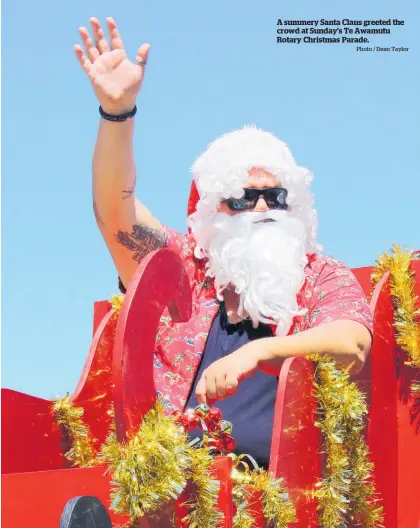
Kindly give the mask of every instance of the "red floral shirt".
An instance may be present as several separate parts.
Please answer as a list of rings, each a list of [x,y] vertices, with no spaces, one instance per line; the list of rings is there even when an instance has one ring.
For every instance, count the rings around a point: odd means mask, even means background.
[[[218,310],[215,293],[211,282],[205,275],[204,263],[194,257],[193,252],[195,243],[192,235],[179,233],[166,227],[166,247],[176,252],[181,258],[188,274],[192,290],[193,312],[191,319],[185,323],[173,323],[167,310],[162,315],[156,341],[154,364],[155,383],[158,394],[162,399],[167,412],[184,408],[203,354],[209,330]],[[372,332],[372,318],[369,306],[359,283],[349,268],[331,257],[314,254],[309,256],[309,261],[305,269],[305,281],[298,295],[299,308],[307,309],[306,314],[294,318],[289,334],[300,332],[331,321],[342,319],[358,321]]]

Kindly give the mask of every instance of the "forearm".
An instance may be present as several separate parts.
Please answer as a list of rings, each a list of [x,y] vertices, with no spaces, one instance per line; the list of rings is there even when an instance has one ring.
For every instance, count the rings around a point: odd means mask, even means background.
[[[133,150],[134,118],[121,123],[117,123],[101,119],[93,159],[93,194],[95,214],[98,224],[102,228],[108,223],[114,225],[121,222],[129,228],[135,223],[135,201],[134,194],[136,174]]]
[[[341,320],[325,324],[291,336],[266,338],[257,342],[261,344],[259,352],[259,367],[263,370],[274,374],[278,373],[284,360],[289,357],[304,356],[311,354],[329,355],[333,357],[343,366],[350,367],[353,374],[360,371],[370,350],[371,342],[370,332],[361,324],[351,320]]]

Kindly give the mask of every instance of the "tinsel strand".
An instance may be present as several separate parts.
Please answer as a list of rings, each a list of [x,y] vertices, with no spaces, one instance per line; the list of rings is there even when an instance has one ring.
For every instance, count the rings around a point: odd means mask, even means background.
[[[110,305],[111,303],[112,308],[117,315],[119,315],[122,305],[122,304],[124,300],[124,296],[122,295],[112,295],[111,299],[109,301]]]
[[[232,493],[232,497],[236,510],[234,517],[232,521],[232,528],[253,528],[254,524],[254,519],[252,515],[250,502],[249,497],[250,494],[248,489],[244,486],[242,484],[236,483],[233,488]]]
[[[101,460],[107,464],[112,475],[112,508],[116,513],[130,516],[130,523],[146,514],[156,514],[164,505],[177,500],[190,479],[194,484],[195,491],[192,497],[186,505],[191,511],[184,520],[190,528],[216,528],[221,516],[217,509],[218,490],[220,483],[212,477],[209,468],[213,460],[206,448],[192,448],[187,442],[187,436],[180,427],[176,426],[173,420],[164,414],[163,407],[159,401],[155,408],[148,412],[144,418],[138,432],[125,445],[118,442],[114,432],[109,436],[100,453]]]
[[[188,472],[188,477],[193,483],[195,487],[195,492],[191,500],[183,505],[192,511],[182,520],[187,524],[189,528],[216,528],[224,516],[217,510],[217,500],[220,486],[220,482],[213,478],[210,471],[210,467],[213,462],[213,458],[209,453],[208,448],[197,448],[189,447],[188,449],[191,462]]]
[[[252,510],[253,506],[250,500],[250,494],[253,489],[260,494],[263,513],[266,522],[268,526],[273,526],[277,528],[287,528],[290,523],[296,522],[296,513],[287,491],[282,485],[282,479],[276,479],[268,472],[260,468],[250,471],[244,462],[242,457],[237,457],[238,465],[234,469],[232,476],[234,482],[233,495],[233,500],[236,507],[236,512],[233,521],[233,528],[248,528],[254,526],[253,512]],[[245,472],[236,470],[240,465],[247,470]]]
[[[338,382],[331,375],[325,360],[317,356],[310,357],[317,362],[317,378],[318,382],[314,384],[318,408],[318,421],[316,425],[321,429],[323,436],[324,450],[326,454],[326,476],[319,482],[314,494],[318,502],[319,519],[320,525],[326,528],[342,527],[348,509],[350,485],[349,462],[344,444],[345,434],[344,425],[340,410],[341,402],[340,396],[335,389]]]
[[[355,383],[350,381],[350,376],[346,370],[338,369],[330,357],[313,355],[309,358],[316,362],[316,373],[315,394],[318,404],[318,421],[316,425],[322,429],[326,456],[326,474],[314,492],[315,497],[318,501],[318,506],[320,525],[326,528],[340,528],[348,526],[349,518],[367,528],[376,528],[382,526],[382,509],[378,504],[372,477],[373,466],[369,458],[369,452],[363,435],[364,417],[367,412],[365,398]]]
[[[62,426],[64,434],[68,437],[71,443],[71,448],[65,454],[66,458],[71,462],[73,466],[82,467],[89,467],[95,465],[96,452],[93,446],[93,442],[89,428],[84,424],[83,419],[84,410],[80,407],[75,406],[69,399],[68,395],[52,403],[52,408],[57,424]]]
[[[420,254],[412,251],[403,251],[399,246],[394,245],[389,253],[384,253],[378,258],[371,276],[371,281],[374,286],[388,270],[390,274],[390,291],[394,307],[394,326],[396,330],[396,342],[407,354],[409,358],[407,364],[414,368],[420,369],[420,307],[418,299],[415,293],[415,280],[414,273],[410,268],[410,264],[411,260],[419,260]],[[420,382],[413,382],[412,389],[413,396],[420,397]]]
[[[170,418],[165,416],[159,401],[157,406],[146,414],[137,433],[133,435],[126,445],[119,445],[114,434],[109,437],[101,453],[101,459],[107,463],[112,475],[112,487],[111,498],[113,499],[112,508],[117,514],[128,515],[132,522],[147,513],[156,512],[163,504],[176,500],[186,486],[186,474],[191,461],[188,455],[185,435],[181,431]]]
[[[274,479],[266,470],[261,470],[254,475],[253,487],[261,493],[262,506],[265,520],[269,526],[274,526],[277,528],[287,528],[289,524],[296,522],[296,515],[294,507],[285,488],[281,486],[282,479]]]
[[[368,449],[363,437],[355,426],[354,430],[350,429],[348,433],[351,447],[349,457],[353,475],[351,488],[350,492],[352,509],[352,514],[351,519],[356,521],[361,526],[368,528],[382,526],[383,518],[383,510],[376,495],[375,488],[372,480],[373,464],[369,460],[369,454]]]

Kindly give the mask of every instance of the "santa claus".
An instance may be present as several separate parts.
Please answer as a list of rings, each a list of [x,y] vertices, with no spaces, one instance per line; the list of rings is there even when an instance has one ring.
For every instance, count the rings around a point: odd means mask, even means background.
[[[118,271],[121,288],[124,292],[138,264],[150,251],[165,247],[178,252],[190,277],[194,309],[192,319],[186,323],[168,324],[168,318],[163,316],[156,343],[154,375],[155,385],[167,411],[182,410],[204,403],[212,404],[217,401],[225,419],[233,422],[238,452],[251,454],[263,467],[268,465],[278,373],[285,358],[313,353],[333,355],[339,363],[356,371],[361,369],[371,346],[372,324],[370,310],[359,284],[347,267],[331,257],[320,255],[317,243],[317,217],[310,187],[313,177],[308,170],[299,166],[285,143],[272,134],[250,126],[229,133],[214,141],[194,163],[188,214],[189,233],[182,234],[162,225],[135,195],[136,175],[132,148],[137,97],[145,74],[149,50],[148,43],[139,48],[135,62],[129,61],[114,20],[107,19],[109,36],[107,40],[98,19],[91,19],[94,40],[85,27],[79,30],[85,47],[75,46],[75,52],[98,98],[101,118],[93,162],[94,211],[98,225]],[[66,508],[62,528],[74,528],[77,508],[88,511],[89,497],[76,499]],[[101,508],[93,498],[90,511],[103,512]]]

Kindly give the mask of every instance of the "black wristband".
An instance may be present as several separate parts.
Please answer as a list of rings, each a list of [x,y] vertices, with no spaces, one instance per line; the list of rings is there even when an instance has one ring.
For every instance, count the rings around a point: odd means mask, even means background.
[[[124,114],[116,115],[109,114],[105,112],[101,106],[99,106],[99,112],[102,118],[109,121],[118,122],[123,122],[130,118],[134,117],[136,115],[137,111],[137,106],[135,105],[133,109],[129,112]]]

